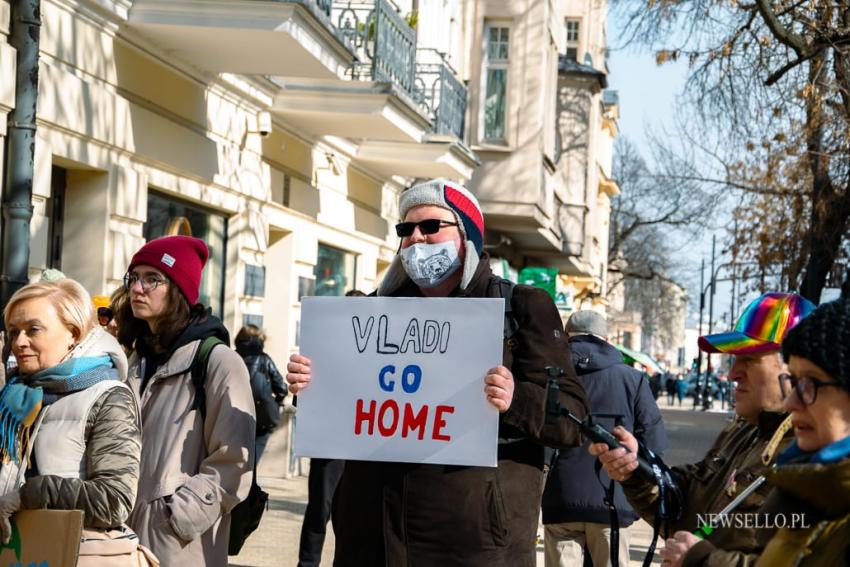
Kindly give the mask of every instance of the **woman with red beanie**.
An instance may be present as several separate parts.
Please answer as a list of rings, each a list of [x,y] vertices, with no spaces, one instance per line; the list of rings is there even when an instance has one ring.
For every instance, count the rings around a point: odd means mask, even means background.
[[[183,236],[170,236],[149,241],[133,256],[124,279],[125,296],[116,315],[119,341],[130,351],[128,382],[140,400],[143,426],[141,467],[137,499],[129,523],[165,566],[226,566],[231,509],[248,494],[252,479],[255,427],[254,405],[247,371],[241,357],[229,348],[229,334],[219,319],[198,302],[202,271],[208,257],[207,245],[199,239]],[[201,343],[212,336],[224,343],[211,350],[202,392],[197,392],[192,380],[192,366]]]

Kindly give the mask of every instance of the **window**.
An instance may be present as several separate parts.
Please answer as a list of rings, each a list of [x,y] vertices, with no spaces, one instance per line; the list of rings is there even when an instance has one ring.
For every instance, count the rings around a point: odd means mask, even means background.
[[[148,240],[163,236],[174,235],[186,235],[200,238],[207,244],[210,254],[209,259],[202,274],[199,302],[212,308],[213,313],[220,317],[223,311],[225,256],[227,221],[225,216],[201,207],[196,206],[155,191],[148,190],[148,219],[144,226],[144,237]]]
[[[245,264],[245,278],[244,295],[254,297],[264,297],[265,285],[265,267]]]
[[[315,281],[315,296],[343,296],[345,292],[354,287],[355,277],[355,255],[345,251],[319,244],[318,249],[318,260],[314,269]]]
[[[566,53],[567,57],[578,62],[578,55],[580,36],[580,19],[566,19]]]
[[[51,196],[48,200],[46,213],[49,220],[48,245],[46,263],[47,268],[61,269],[61,263],[64,220],[65,197],[67,174],[67,170],[57,166],[52,166],[51,187]]]
[[[485,30],[486,43],[485,62],[485,95],[483,107],[483,141],[488,142],[504,143],[507,141],[506,130],[507,98],[508,69],[510,48],[510,28],[501,26],[486,25]]]

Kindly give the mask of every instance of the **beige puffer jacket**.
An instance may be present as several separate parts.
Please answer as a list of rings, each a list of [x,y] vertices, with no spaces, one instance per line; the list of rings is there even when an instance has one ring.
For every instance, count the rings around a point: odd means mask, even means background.
[[[192,407],[195,395],[190,369],[201,340],[194,340],[177,348],[167,361],[156,369],[141,393],[142,360],[137,352],[131,353],[128,383],[140,399],[142,418],[142,458],[137,500],[128,524],[138,533],[142,543],[151,549],[164,566],[226,566],[231,509],[248,494],[252,478],[255,434],[254,404],[247,370],[240,356],[225,345],[215,347],[210,356],[206,380],[206,420]]]

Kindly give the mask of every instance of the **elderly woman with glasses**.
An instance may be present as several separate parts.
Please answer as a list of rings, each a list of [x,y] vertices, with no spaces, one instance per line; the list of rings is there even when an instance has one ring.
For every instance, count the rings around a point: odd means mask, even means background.
[[[141,468],[137,499],[129,522],[143,541],[161,560],[163,566],[226,566],[232,508],[248,495],[252,477],[255,429],[254,403],[247,371],[241,357],[229,347],[228,330],[199,301],[202,271],[209,255],[206,244],[199,239],[183,236],[170,236],[149,241],[132,258],[125,279],[125,297],[115,300],[119,340],[130,352],[128,382],[140,399],[143,425]],[[211,346],[203,383],[195,384],[192,370],[202,345]]]
[[[822,305],[790,331],[781,345],[789,370],[779,376],[786,408],[790,413],[795,440],[777,459],[777,465],[765,476],[774,489],[756,516],[748,521],[759,523],[766,546],[760,555],[747,558],[743,564],[769,567],[823,565],[850,565],[850,296]],[[693,555],[668,562],[673,565],[722,565],[717,560],[723,553],[701,553],[697,562],[692,561]],[[744,522],[748,518],[734,518],[734,512],[729,520]]]
[[[137,405],[132,392],[125,384],[127,361],[117,341],[97,325],[89,294],[78,282],[65,278],[51,283],[43,282],[26,285],[12,296],[3,311],[9,344],[18,364],[0,395],[0,520],[0,541],[8,543],[11,533],[9,516],[19,509],[40,509],[83,510],[85,528],[100,529],[119,528],[127,519],[133,507],[139,471],[141,433]]]

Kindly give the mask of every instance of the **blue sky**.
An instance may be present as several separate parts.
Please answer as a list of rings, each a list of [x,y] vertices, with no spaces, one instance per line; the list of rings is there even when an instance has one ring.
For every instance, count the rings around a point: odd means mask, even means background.
[[[648,133],[650,129],[657,133],[673,130],[673,118],[676,111],[678,95],[682,92],[688,72],[687,62],[681,61],[657,65],[654,53],[644,47],[622,47],[621,31],[623,23],[615,13],[610,13],[608,25],[609,59],[609,88],[619,91],[620,111],[619,127],[621,136],[628,138],[638,147],[646,160],[651,163],[652,157],[648,148]],[[712,232],[706,232],[699,243],[685,247],[676,259],[685,274],[691,274],[690,281],[682,281],[694,299],[692,305],[695,325],[698,306],[700,261],[704,256],[706,263],[706,278],[708,278]],[[728,283],[718,282],[715,298],[715,319],[729,310],[731,287]],[[721,248],[722,230],[717,230],[718,252]],[[706,301],[705,323],[708,318],[708,309]]]

